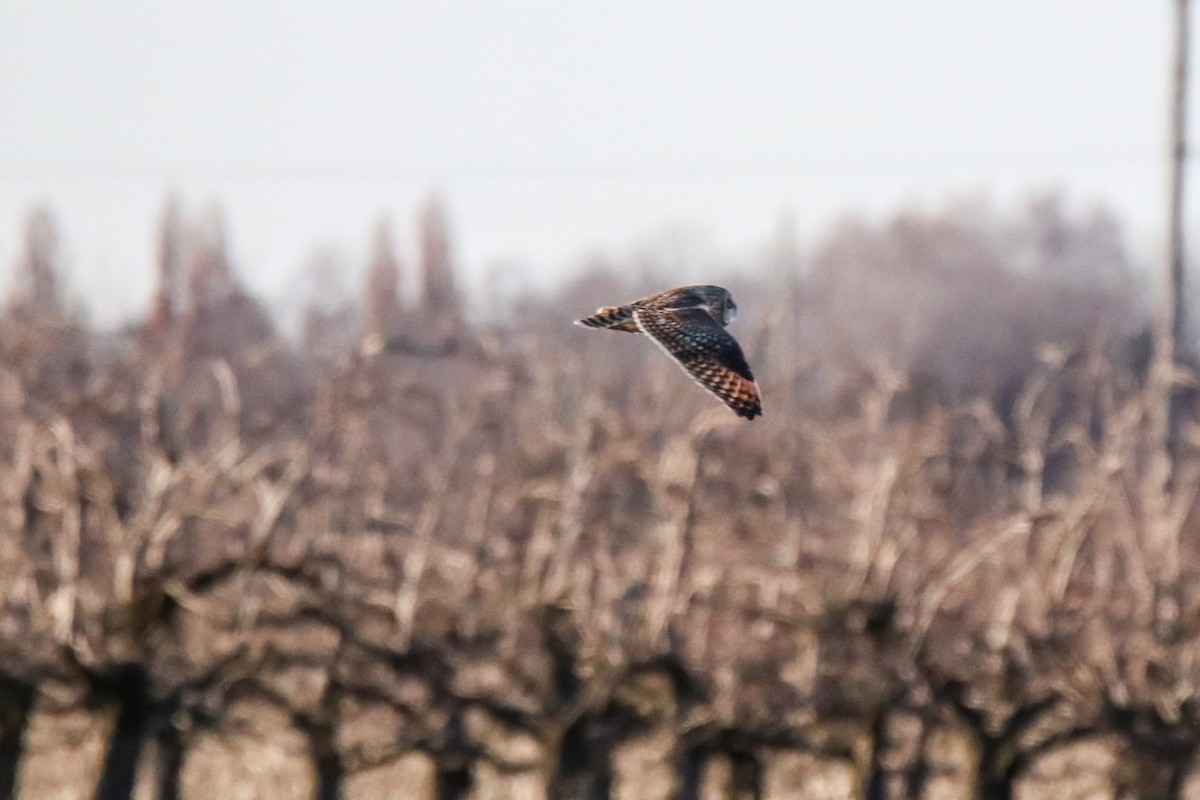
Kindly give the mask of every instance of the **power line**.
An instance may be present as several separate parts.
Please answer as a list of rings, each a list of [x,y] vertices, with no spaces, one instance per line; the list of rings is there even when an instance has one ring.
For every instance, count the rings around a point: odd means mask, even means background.
[[[48,163],[0,161],[0,178],[9,179],[78,181],[83,182],[161,180],[225,180],[249,182],[426,182],[444,180],[492,181],[558,181],[778,177],[811,175],[1003,168],[1158,166],[1160,157],[1154,150],[1131,149],[1098,151],[1076,150],[910,155],[836,155],[803,159],[708,158],[667,160],[655,159],[560,162],[485,161],[448,164],[421,164],[390,162],[339,164],[301,164],[238,162],[60,162]]]

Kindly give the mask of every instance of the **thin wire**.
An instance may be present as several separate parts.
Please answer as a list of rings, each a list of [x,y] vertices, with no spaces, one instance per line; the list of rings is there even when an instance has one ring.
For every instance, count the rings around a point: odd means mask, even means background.
[[[488,181],[732,178],[747,177],[787,177],[807,175],[1002,168],[1065,167],[1157,166],[1162,162],[1159,152],[1133,150],[936,154],[924,156],[834,156],[806,159],[716,159],[672,160],[634,159],[604,162],[510,162],[498,161],[442,165],[387,162],[329,165],[216,162],[112,162],[44,163],[0,162],[0,179],[61,180],[86,182],[156,180],[225,180],[259,182],[313,181],[318,182],[363,182],[453,180]]]

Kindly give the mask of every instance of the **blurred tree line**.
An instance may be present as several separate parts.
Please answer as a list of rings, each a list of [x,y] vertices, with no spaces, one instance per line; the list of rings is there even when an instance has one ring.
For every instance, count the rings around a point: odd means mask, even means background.
[[[161,217],[157,288],[145,320],[115,334],[96,330],[66,301],[53,216],[33,213],[0,328],[0,797],[70,791],[100,798],[246,796],[604,798],[938,797],[1058,797],[1090,787],[1113,798],[1184,798],[1200,744],[1197,496],[1200,480],[1190,416],[1183,445],[1167,462],[1151,416],[1190,375],[1149,370],[1149,294],[1117,221],[1102,209],[1074,212],[1052,194],[1007,213],[979,204],[841,225],[803,257],[786,231],[746,268],[711,277],[731,289],[745,313],[733,324],[763,387],[766,417],[747,425],[692,387],[648,345],[570,328],[576,316],[677,282],[668,274],[599,263],[551,292],[503,298],[485,321],[468,314],[445,209],[433,200],[418,215],[414,282],[386,223],[376,227],[358,301],[309,306],[298,341],[289,341],[239,281],[218,215],[192,220],[172,201]],[[75,713],[111,720],[89,773],[82,750],[49,735]]]

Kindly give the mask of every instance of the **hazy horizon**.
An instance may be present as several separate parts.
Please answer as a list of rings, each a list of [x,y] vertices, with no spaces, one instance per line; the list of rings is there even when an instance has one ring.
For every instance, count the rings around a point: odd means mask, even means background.
[[[6,282],[29,210],[40,203],[55,211],[64,236],[69,280],[98,320],[110,322],[143,309],[151,286],[156,227],[165,199],[173,191],[190,214],[221,207],[235,264],[253,290],[272,300],[283,297],[317,251],[336,253],[354,286],[375,224],[390,219],[403,258],[413,261],[413,219],[431,192],[445,199],[462,273],[474,286],[496,270],[509,270],[513,282],[542,282],[578,269],[591,254],[618,256],[681,243],[713,263],[744,262],[787,223],[807,247],[837,218],[850,213],[874,218],[903,208],[934,209],[965,195],[1008,204],[1031,192],[1060,189],[1073,207],[1102,203],[1122,218],[1137,249],[1157,258],[1166,201],[1166,140],[1170,4],[1131,0],[1016,2],[993,8],[925,0],[905,5],[774,3],[747,9],[734,3],[571,6],[532,2],[515,10],[478,2],[437,5],[363,3],[296,14],[285,3],[156,5],[127,1],[94,8],[21,2],[7,4],[0,39],[0,261]]]

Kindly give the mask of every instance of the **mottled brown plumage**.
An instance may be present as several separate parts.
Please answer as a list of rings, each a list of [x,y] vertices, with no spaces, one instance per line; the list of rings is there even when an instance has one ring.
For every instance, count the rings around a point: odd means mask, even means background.
[[[738,343],[724,328],[736,314],[737,307],[728,291],[718,286],[685,286],[663,292],[619,306],[602,308],[593,315],[575,322],[580,326],[644,333],[677,362],[697,383],[720,399],[736,413],[748,419],[762,415],[761,399],[754,377]]]

